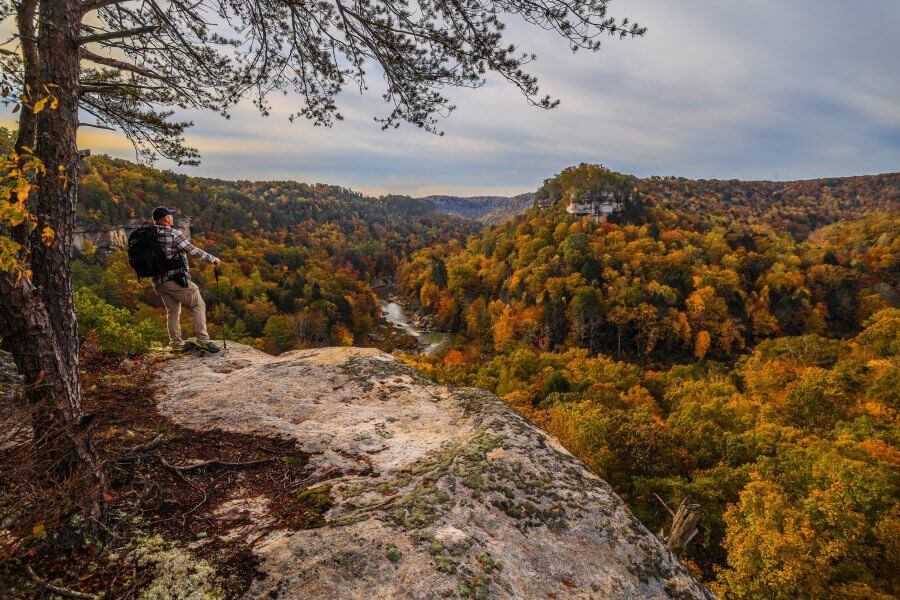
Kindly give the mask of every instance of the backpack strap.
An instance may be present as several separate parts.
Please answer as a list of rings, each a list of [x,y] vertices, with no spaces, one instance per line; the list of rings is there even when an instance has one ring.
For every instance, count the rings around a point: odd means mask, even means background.
[[[175,251],[175,255],[171,258],[166,257],[167,266],[171,269],[180,269],[184,272],[188,272],[187,260],[184,252],[176,248]],[[161,226],[155,224],[157,235],[159,238]],[[160,247],[162,250],[162,245],[160,242]],[[174,263],[178,260],[177,264]],[[170,227],[169,229],[175,229]]]

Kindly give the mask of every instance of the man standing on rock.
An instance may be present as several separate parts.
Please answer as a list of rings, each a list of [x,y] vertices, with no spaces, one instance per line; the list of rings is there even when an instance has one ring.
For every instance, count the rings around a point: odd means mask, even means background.
[[[197,349],[216,354],[220,349],[211,342],[207,331],[206,308],[198,286],[190,280],[188,263],[185,253],[206,262],[215,265],[220,264],[220,259],[194,246],[181,231],[173,228],[175,211],[161,205],[154,209],[152,216],[157,228],[160,247],[168,260],[180,259],[180,265],[152,279],[154,291],[159,295],[166,309],[167,315],[167,328],[171,349],[179,351],[188,351]],[[196,342],[184,343],[181,334],[180,316],[182,305],[191,311]]]

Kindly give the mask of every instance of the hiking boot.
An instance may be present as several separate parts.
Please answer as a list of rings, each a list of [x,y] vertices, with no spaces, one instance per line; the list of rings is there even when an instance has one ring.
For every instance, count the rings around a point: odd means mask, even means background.
[[[197,349],[199,347],[193,341],[189,341],[180,345],[170,345],[172,352],[181,353],[185,353],[190,352]]]
[[[220,352],[220,348],[211,342],[202,342],[198,341],[196,344],[196,348],[206,352],[214,354]]]

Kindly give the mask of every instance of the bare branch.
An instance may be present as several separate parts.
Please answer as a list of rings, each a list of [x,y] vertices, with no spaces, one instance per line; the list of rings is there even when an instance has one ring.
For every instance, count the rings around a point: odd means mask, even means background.
[[[657,494],[654,492],[653,494],[659,501],[663,506],[669,513],[674,519],[675,515],[675,514],[665,501]]]
[[[91,123],[79,122],[77,127],[84,127],[100,129],[112,131],[116,131],[115,128],[95,123]]]
[[[94,600],[100,598],[96,595],[80,592],[51,584],[47,582],[38,576],[36,574],[31,567],[27,565],[26,569],[29,575],[38,586],[49,592],[62,596],[71,598],[86,599]]]
[[[82,3],[82,12],[83,14],[91,11],[98,10],[105,7],[124,3],[130,0],[84,0]]]
[[[104,65],[109,67],[134,73],[149,78],[164,81],[167,79],[163,76],[148,70],[126,62],[108,57],[104,57],[89,51],[82,49],[81,54],[82,58],[86,59],[98,64]]]
[[[691,503],[686,498],[681,501],[677,510],[672,517],[672,524],[667,538],[665,541],[668,548],[678,555],[685,549],[690,542],[697,534],[699,530],[700,515],[695,512],[699,505]]]
[[[111,82],[99,81],[83,81],[79,83],[82,93],[108,93],[123,90],[129,90],[133,91],[142,90],[157,91],[167,89],[167,86],[156,86],[139,84],[128,81],[115,81]]]
[[[82,45],[110,40],[137,36],[155,32],[160,27],[153,25],[118,31],[96,33],[79,37],[77,41],[77,45]]]
[[[262,459],[244,462],[227,462],[215,460],[204,461],[200,463],[182,466],[174,465],[168,465],[173,469],[181,473],[210,468],[232,468],[237,469],[246,468],[268,464],[277,461],[273,458]]]

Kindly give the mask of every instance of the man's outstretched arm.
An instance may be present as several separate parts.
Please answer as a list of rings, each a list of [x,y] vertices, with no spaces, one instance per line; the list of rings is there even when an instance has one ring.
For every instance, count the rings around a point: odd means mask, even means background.
[[[200,260],[213,264],[217,264],[221,261],[216,257],[200,249],[191,243],[182,232],[173,229],[173,235],[175,248],[182,252],[184,252]]]

